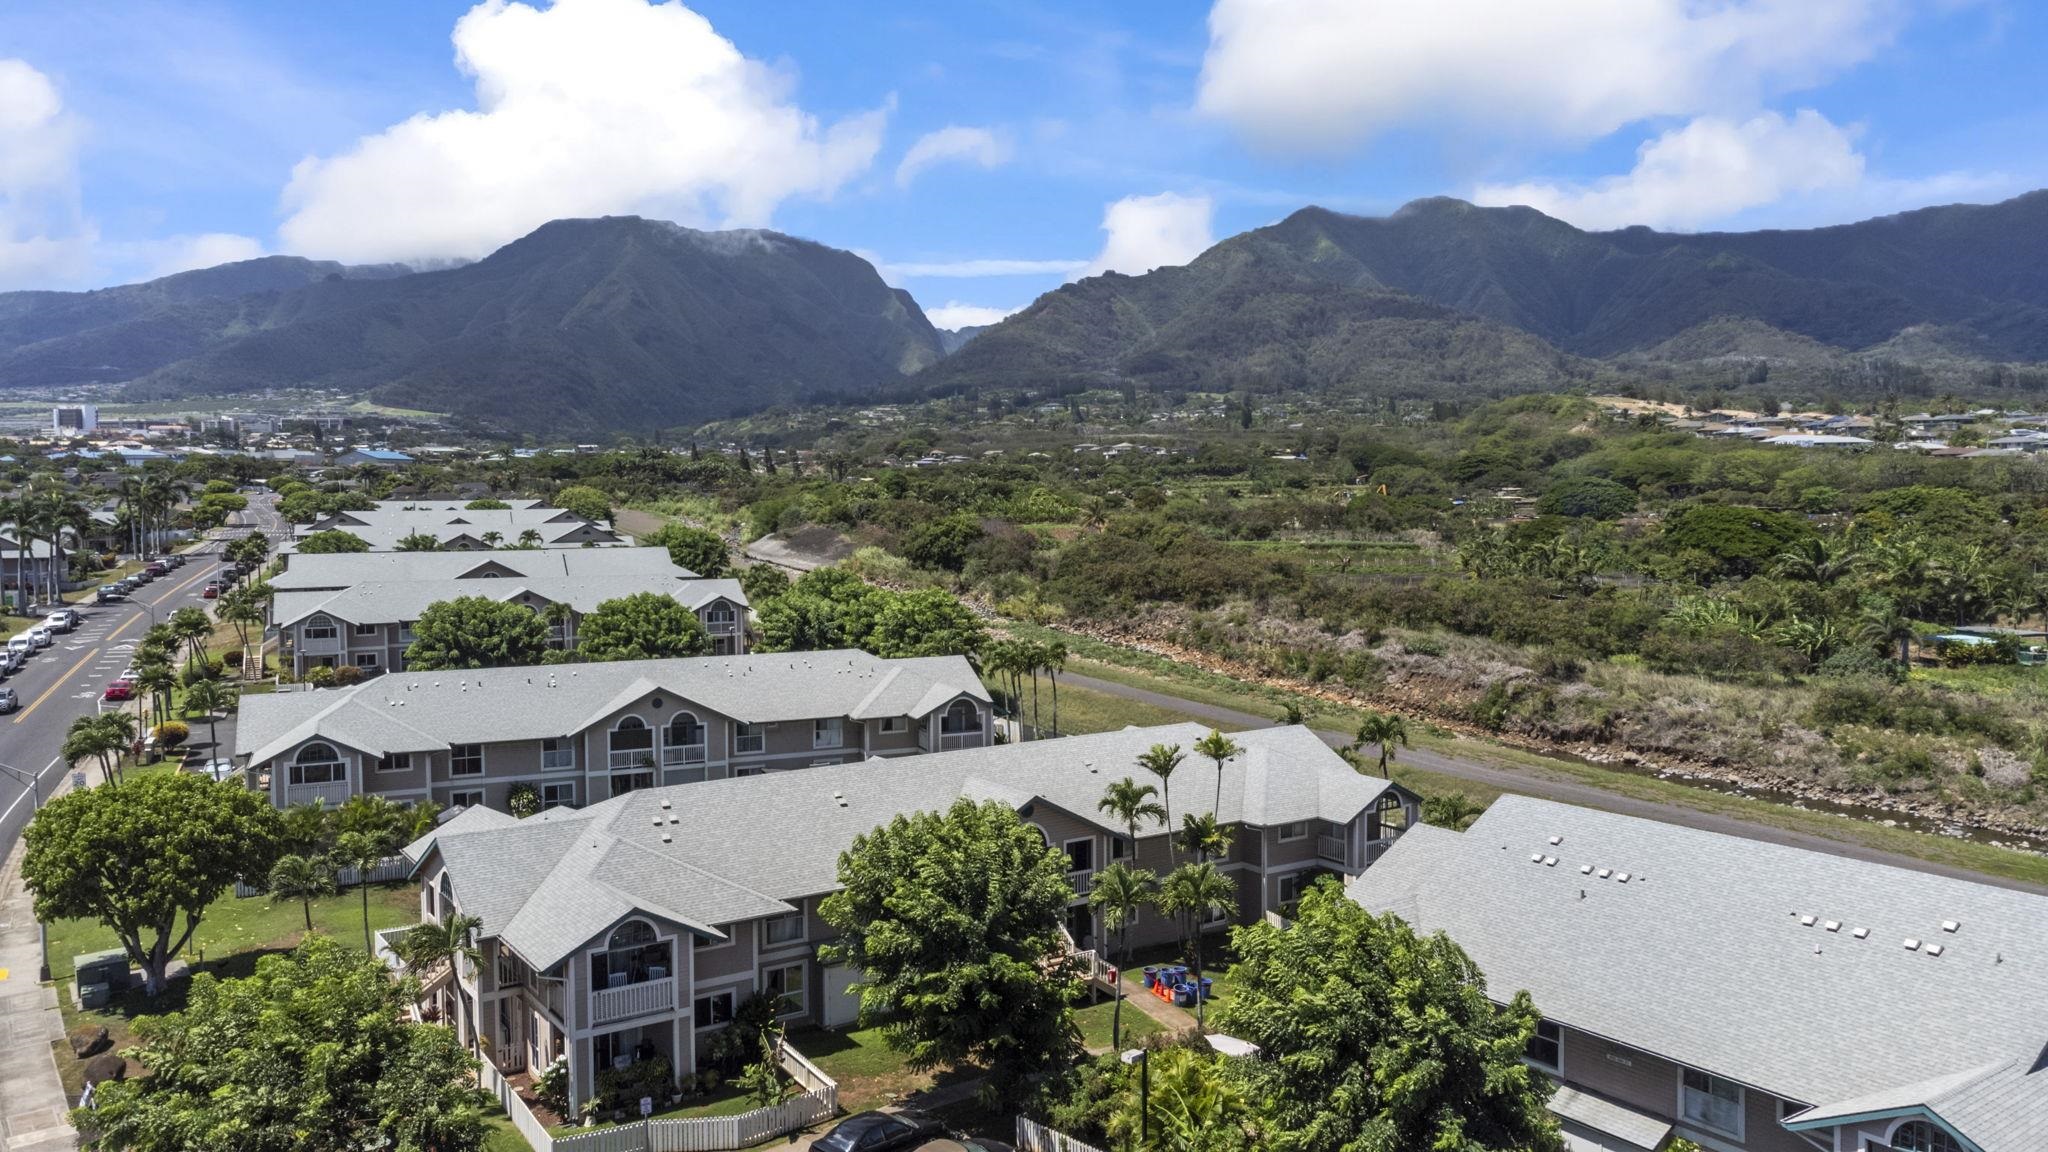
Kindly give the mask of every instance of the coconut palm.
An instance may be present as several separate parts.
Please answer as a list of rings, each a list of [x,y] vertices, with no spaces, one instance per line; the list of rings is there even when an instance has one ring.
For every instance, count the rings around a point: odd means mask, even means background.
[[[1213,730],[1194,745],[1194,752],[1213,761],[1216,769],[1215,794],[1212,813],[1220,813],[1223,766],[1228,759],[1241,753],[1242,748],[1219,731]]]
[[[495,530],[490,530],[482,533],[481,540],[488,548],[497,549],[504,539],[503,533]]]
[[[1112,815],[1125,826],[1133,859],[1136,855],[1140,822],[1147,820],[1165,821],[1167,813],[1163,807],[1152,799],[1160,793],[1153,785],[1141,784],[1131,777],[1126,777],[1111,784],[1098,804],[1098,810]]]
[[[186,691],[185,704],[188,716],[195,709],[202,713],[208,725],[209,755],[217,754],[219,747],[216,728],[217,722],[216,712],[224,713],[231,710],[237,701],[238,694],[219,682],[214,680],[202,679],[192,684]]]
[[[1234,837],[1229,830],[1219,824],[1213,813],[1193,814],[1183,814],[1181,829],[1177,834],[1184,849],[1197,860],[1227,857],[1234,844]]]
[[[392,951],[409,970],[421,975],[443,961],[459,965],[464,961],[472,965],[480,962],[481,955],[474,938],[484,925],[481,917],[450,912],[438,922],[420,923],[392,941]]]
[[[1138,765],[1159,780],[1162,805],[1162,821],[1170,832],[1172,825],[1170,799],[1170,778],[1186,757],[1178,745],[1155,744],[1137,758]],[[1173,846],[1169,838],[1169,862],[1173,862]]]
[[[366,954],[374,955],[367,901],[367,888],[371,871],[381,862],[385,855],[385,846],[369,835],[359,832],[346,832],[336,837],[332,857],[339,867],[357,869],[357,886],[361,898],[365,947]]]
[[[1845,540],[1825,537],[1807,537],[1791,544],[1773,559],[1773,572],[1779,577],[1822,587],[1830,586],[1846,576],[1860,564],[1860,557],[1852,544]]]
[[[1116,941],[1115,955],[1120,969],[1127,966],[1129,958],[1129,930],[1143,906],[1152,902],[1157,886],[1157,876],[1149,870],[1132,868],[1122,861],[1114,861],[1093,876],[1089,896],[1090,907],[1101,916],[1104,931]],[[1120,1016],[1124,993],[1124,983],[1120,974],[1115,983],[1115,1001],[1112,1020],[1112,1049],[1120,1048]]]
[[[535,528],[527,528],[521,532],[518,538],[518,546],[523,549],[530,549],[539,548],[543,539],[541,532]]]
[[[313,899],[334,893],[336,888],[334,867],[323,857],[290,854],[279,858],[271,868],[267,886],[271,899],[276,902],[299,901],[302,905],[306,931],[311,932],[314,928],[309,907]]]
[[[125,750],[125,744],[119,743],[106,726],[99,723],[99,716],[85,716],[75,719],[67,731],[60,753],[68,765],[74,768],[83,760],[96,759],[101,767],[104,782],[110,785],[117,783],[115,765],[120,752]]]
[[[1230,915],[1236,908],[1237,887],[1234,881],[1212,862],[1200,861],[1179,866],[1161,882],[1157,902],[1161,911],[1180,919],[1197,987],[1199,988],[1202,970],[1202,925],[1214,915]],[[1206,998],[1197,997],[1198,1027],[1205,1025]]]
[[[203,668],[205,664],[205,642],[212,632],[213,622],[203,609],[189,606],[176,609],[167,624],[173,636],[187,648],[190,660]]]
[[[1409,740],[1404,718],[1394,714],[1373,712],[1367,714],[1356,733],[1352,750],[1358,751],[1369,745],[1377,745],[1380,775],[1389,776],[1390,766],[1395,757],[1395,746],[1406,746]]]

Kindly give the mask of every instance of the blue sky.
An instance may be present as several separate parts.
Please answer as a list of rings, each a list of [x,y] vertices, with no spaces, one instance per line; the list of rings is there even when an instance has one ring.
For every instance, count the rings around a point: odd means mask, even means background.
[[[1586,227],[1744,228],[1835,223],[1937,202],[1995,200],[2047,183],[2048,93],[2037,68],[2048,42],[2048,5],[2001,0],[1224,0],[1203,3],[846,3],[608,0],[194,4],[13,0],[0,7],[0,288],[96,286],[270,252],[353,261],[473,258],[555,216],[635,212],[703,227],[768,226],[864,253],[945,324],[990,319],[1077,275],[1185,262],[1214,239],[1273,221],[1308,203],[1374,215],[1426,194],[1533,205]]]

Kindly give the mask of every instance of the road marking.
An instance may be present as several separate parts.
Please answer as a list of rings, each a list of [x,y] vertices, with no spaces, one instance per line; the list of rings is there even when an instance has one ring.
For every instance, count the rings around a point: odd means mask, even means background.
[[[63,687],[65,682],[97,654],[97,649],[82,658],[61,676],[54,683],[32,702],[22,709],[12,720],[17,724],[23,722],[38,706]]]
[[[9,969],[5,968],[0,968],[0,982],[5,982],[9,976]]]
[[[0,810],[0,822],[4,822],[21,801],[30,798],[32,793],[28,790],[24,790],[5,810]],[[39,772],[35,776],[38,788],[41,777],[49,772],[49,769],[61,762],[61,756],[55,758]]]

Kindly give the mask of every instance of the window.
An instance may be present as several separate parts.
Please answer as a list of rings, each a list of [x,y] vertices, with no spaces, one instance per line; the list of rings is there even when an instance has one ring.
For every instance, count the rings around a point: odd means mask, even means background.
[[[735,613],[733,608],[728,602],[716,601],[707,608],[704,617],[707,632],[730,632],[734,623]]]
[[[1924,1120],[1908,1120],[1895,1129],[1888,1142],[1896,1152],[1962,1152],[1962,1145],[1947,1132]]]
[[[357,636],[375,636],[379,634],[382,625],[371,623],[372,624],[358,623],[353,626],[353,634]]]
[[[377,669],[380,665],[380,659],[377,653],[369,652],[358,652],[351,655],[352,662],[361,669],[370,670]]]
[[[436,915],[444,915],[458,911],[452,895],[452,880],[450,875],[445,869],[439,876],[437,887],[438,898],[435,905]]]
[[[574,807],[576,794],[574,782],[542,783],[540,790],[542,810],[560,807]]]
[[[411,753],[394,753],[380,758],[377,767],[378,772],[401,772],[410,771],[412,767]]]
[[[979,731],[982,725],[979,709],[970,700],[962,699],[954,702],[941,717],[941,734],[959,734]]]
[[[692,712],[680,711],[672,718],[665,730],[663,760],[665,765],[702,763],[706,758],[706,728]]]
[[[1561,1026],[1550,1020],[1542,1019],[1538,1021],[1535,1035],[1529,1040],[1524,1057],[1532,1064],[1554,1074],[1561,1073],[1562,1051],[1563,1044]]]
[[[612,774],[610,778],[611,786],[611,795],[615,797],[654,787],[654,778],[651,772],[623,772]]]
[[[698,997],[693,1001],[693,1016],[695,1028],[708,1028],[728,1023],[732,1020],[735,1000],[734,993],[729,990]]]
[[[909,721],[907,717],[887,717],[880,720],[878,726],[878,733],[885,735],[896,735],[906,733],[909,728]]]
[[[654,731],[638,716],[625,716],[611,730],[608,737],[609,767],[616,768],[653,766]]]
[[[1298,841],[1306,838],[1308,834],[1307,821],[1295,821],[1280,825],[1278,831],[1278,841],[1283,842]]]
[[[1069,873],[1080,873],[1093,871],[1094,865],[1094,841],[1091,837],[1066,841],[1064,849],[1069,861]]]
[[[561,736],[542,738],[542,769],[547,770],[572,769],[576,767],[575,745],[572,737]]]
[[[1382,794],[1377,801],[1375,812],[1379,825],[1379,837],[1386,838],[1397,836],[1407,827],[1407,811],[1400,797],[1393,792],[1389,791]]]
[[[1131,841],[1126,837],[1113,835],[1110,839],[1112,860],[1126,860],[1134,858],[1134,847]]]
[[[840,717],[814,719],[813,748],[837,748],[844,744],[843,722]]]
[[[346,765],[332,745],[321,742],[305,745],[298,753],[289,767],[288,782],[292,785],[307,785],[345,783],[347,779]]]
[[[806,966],[800,963],[768,970],[765,975],[765,990],[775,1004],[777,1017],[801,1014],[806,1010]]]
[[[1741,1140],[1743,1136],[1743,1090],[1740,1085],[1690,1068],[1682,1070],[1680,1092],[1681,1118],[1686,1122]]]
[[[1302,892],[1313,882],[1317,875],[1314,871],[1302,871],[1281,876],[1278,880],[1277,887],[1278,902],[1283,905],[1291,905],[1298,901]]]
[[[458,808],[481,807],[485,804],[485,791],[480,790],[458,790],[450,793],[450,807]]]
[[[652,924],[636,919],[627,921],[614,931],[605,950],[595,956],[592,971],[593,986],[598,989],[615,988],[669,978],[669,943],[658,940]]]
[[[450,770],[453,776],[477,775],[484,773],[484,758],[482,744],[456,744],[451,747]]]
[[[765,747],[765,733],[762,725],[753,723],[742,723],[734,725],[736,753],[745,754],[763,752]]]
[[[338,629],[334,619],[324,614],[316,614],[308,619],[302,627],[301,635],[304,640],[333,640],[338,638]]]
[[[806,934],[805,916],[799,911],[763,920],[763,944],[769,946],[781,945],[802,941]]]
[[[409,644],[415,639],[413,628],[413,622],[407,621],[399,623],[399,638],[401,642]]]

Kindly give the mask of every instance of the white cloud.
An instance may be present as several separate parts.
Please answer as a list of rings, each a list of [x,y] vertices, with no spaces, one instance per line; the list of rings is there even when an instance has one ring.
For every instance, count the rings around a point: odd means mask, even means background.
[[[1081,274],[1090,276],[1111,271],[1137,276],[1158,267],[1185,264],[1214,243],[1212,232],[1213,201],[1207,196],[1185,196],[1170,192],[1149,196],[1130,196],[1107,206],[1101,227],[1108,234],[1103,248]]]
[[[175,236],[141,245],[151,277],[163,276],[185,271],[258,258],[265,254],[262,244],[254,238],[230,233],[204,233],[195,235]]]
[[[1907,0],[1454,0],[1399,4],[1393,0],[1217,0],[1209,16],[1210,40],[1199,84],[1198,109],[1228,121],[1263,146],[1302,151],[1337,151],[1400,123],[1431,122],[1471,126],[1490,133],[1592,140],[1645,117],[1747,113],[1764,97],[1810,86],[1871,56],[1897,29]]]
[[[1475,190],[1474,201],[1486,205],[1523,204],[1587,229],[1610,229],[1640,224],[1654,227],[1692,229],[1791,197],[1854,190],[1864,179],[1865,160],[1854,147],[1853,134],[1810,109],[1788,117],[1770,111],[1742,121],[1702,116],[1642,144],[1631,172],[1582,184],[1540,182],[1482,186]]]
[[[949,162],[970,163],[987,170],[997,167],[1011,159],[1011,149],[1008,142],[986,128],[949,126],[921,136],[907,151],[896,169],[895,182],[899,188],[906,188],[926,169],[934,165]]]
[[[980,278],[1027,275],[1071,275],[1085,270],[1090,264],[1085,260],[1049,260],[981,258],[950,261],[926,262],[882,263],[877,265],[885,279],[892,283],[904,278]]]
[[[0,59],[0,290],[71,281],[84,273],[97,233],[81,211],[77,186],[77,125],[65,111],[61,95],[47,76],[21,59]]]
[[[926,316],[935,327],[946,330],[955,330],[966,327],[994,324],[1021,309],[978,305],[949,300],[946,304],[926,310]]]
[[[507,0],[484,0],[457,21],[452,35],[458,66],[474,79],[477,109],[415,115],[333,157],[302,160],[284,193],[283,247],[308,255],[360,261],[479,256],[553,218],[639,212],[700,224],[747,226],[767,224],[778,204],[794,196],[827,197],[871,166],[880,146],[887,106],[825,125],[791,101],[791,79],[744,56],[702,17],[674,0],[558,0],[544,10]]]

